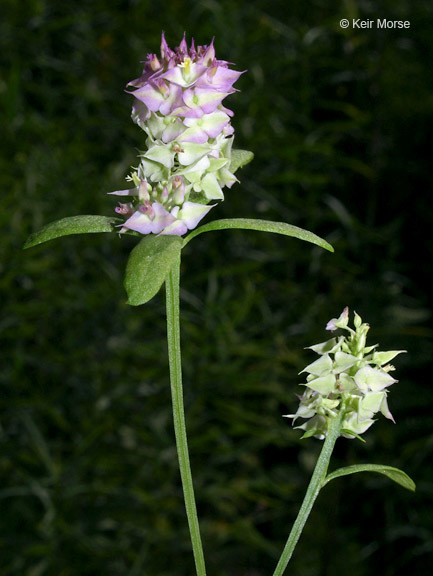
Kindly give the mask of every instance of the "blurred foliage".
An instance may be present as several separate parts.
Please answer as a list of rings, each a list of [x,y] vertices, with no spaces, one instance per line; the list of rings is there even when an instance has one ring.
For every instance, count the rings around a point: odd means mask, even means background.
[[[321,443],[302,440],[281,415],[295,410],[299,370],[312,359],[305,347],[325,339],[324,324],[347,304],[372,324],[371,339],[385,349],[408,349],[397,361],[399,384],[393,388],[389,403],[399,425],[380,420],[366,435],[367,445],[352,440],[338,443],[333,466],[370,462],[400,466],[418,482],[415,497],[379,477],[366,475],[334,481],[321,496],[292,561],[291,572],[303,576],[429,574],[433,552],[432,396],[428,375],[432,367],[431,212],[430,143],[433,126],[432,43],[433,5],[423,0],[312,2],[272,0],[130,1],[61,3],[47,0],[3,0],[0,24],[0,103],[1,107],[0,176],[2,187],[0,266],[1,318],[0,571],[3,576],[190,576],[193,568],[174,445],[168,378],[163,293],[143,308],[128,308],[121,281],[127,257],[137,240],[106,235],[68,238],[23,253],[20,248],[29,234],[52,220],[77,214],[113,214],[113,200],[104,193],[120,188],[144,136],[129,120],[131,99],[122,88],[140,73],[140,61],[158,48],[162,28],[172,46],[179,42],[184,30],[201,45],[215,36],[218,55],[249,71],[237,82],[241,92],[230,97],[238,147],[254,150],[255,159],[212,217],[255,217],[281,220],[313,230],[335,245],[335,255],[289,238],[243,231],[214,232],[194,240],[185,251],[182,272],[182,327],[186,402],[191,454],[209,573],[218,576],[261,576],[272,572],[302,498]],[[410,19],[409,30],[341,30],[342,18]]]

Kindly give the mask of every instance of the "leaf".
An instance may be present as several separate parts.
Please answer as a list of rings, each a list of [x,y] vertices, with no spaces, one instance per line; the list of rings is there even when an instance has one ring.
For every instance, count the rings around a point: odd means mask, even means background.
[[[322,487],[335,478],[360,472],[376,472],[384,475],[408,490],[415,491],[416,487],[412,479],[403,471],[397,468],[389,466],[372,464],[362,464],[360,465],[354,465],[338,469],[330,474],[327,475],[323,483]]]
[[[333,247],[327,242],[313,233],[298,227],[286,223],[255,219],[247,219],[239,218],[237,219],[227,219],[217,220],[202,226],[196,229],[185,238],[183,245],[184,246],[194,237],[202,233],[210,231],[226,229],[244,229],[276,233],[297,238],[317,245],[333,253]]]
[[[30,248],[53,239],[69,235],[78,234],[106,232],[116,232],[116,225],[122,224],[123,220],[113,217],[109,217],[97,215],[80,215],[78,216],[68,217],[51,223],[45,226],[40,230],[30,235],[24,245],[24,249]]]
[[[254,156],[253,152],[245,150],[239,150],[233,149],[231,152],[231,159],[230,170],[233,174],[240,168],[241,168],[249,163],[253,160]]]
[[[137,306],[146,303],[154,297],[164,282],[173,264],[180,256],[182,244],[182,239],[178,236],[159,236],[149,235],[142,239],[132,251],[129,257],[126,269],[124,285],[128,296],[128,305]]]
[[[341,431],[342,434],[346,434],[358,439],[359,440],[364,443],[366,443],[366,440],[351,430],[342,428]]]
[[[307,430],[300,438],[300,440],[305,439],[312,437],[316,435],[320,435],[322,434],[320,430],[316,429],[309,429],[311,430]]]

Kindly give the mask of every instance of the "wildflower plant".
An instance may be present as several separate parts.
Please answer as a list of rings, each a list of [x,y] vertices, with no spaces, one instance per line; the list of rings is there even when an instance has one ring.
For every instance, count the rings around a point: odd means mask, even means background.
[[[287,415],[295,424],[299,418],[307,420],[304,424],[295,427],[305,431],[303,438],[316,437],[325,441],[317,462],[303,502],[273,576],[281,576],[285,570],[320,490],[333,479],[359,472],[376,472],[386,476],[408,490],[415,490],[415,483],[402,471],[392,466],[373,464],[363,464],[344,467],[328,474],[328,467],[335,444],[339,437],[362,439],[360,435],[367,431],[374,422],[374,416],[379,413],[394,422],[393,417],[388,407],[387,397],[389,386],[397,382],[389,373],[395,369],[389,362],[404,351],[377,351],[377,345],[367,346],[366,341],[369,325],[363,322],[358,314],[354,312],[354,328],[349,327],[349,310],[347,306],[338,318],[331,319],[327,324],[326,329],[332,331],[340,329],[348,333],[309,347],[320,357],[307,366],[300,374],[307,373],[304,393],[298,397],[300,402],[296,413]]]
[[[195,46],[194,39],[188,47],[185,35],[178,47],[172,51],[162,33],[160,56],[153,53],[148,55],[141,75],[126,86],[133,98],[132,120],[144,133],[138,164],[127,177],[128,188],[109,193],[122,199],[114,209],[118,216],[84,215],[67,217],[48,225],[31,235],[25,245],[26,249],[65,235],[100,232],[133,235],[139,238],[128,259],[125,276],[125,287],[130,305],[136,306],[148,303],[164,284],[166,289],[167,337],[174,426],[179,465],[197,575],[205,576],[206,571],[195,500],[188,448],[183,400],[179,312],[180,267],[182,250],[195,237],[205,232],[235,228],[282,234],[312,243],[332,252],[333,248],[323,239],[310,232],[283,222],[240,218],[217,220],[197,227],[203,218],[225,198],[224,194],[239,182],[236,172],[252,160],[254,153],[234,148],[233,112],[223,105],[223,100],[238,90],[233,86],[243,72],[233,69],[227,61],[217,59],[213,39],[209,45]],[[305,368],[306,382],[297,412],[288,416],[296,423],[300,419],[306,421],[297,427],[304,430],[304,438],[315,436],[325,441],[305,499],[274,574],[283,574],[313,504],[321,488],[333,478],[364,470],[371,470],[385,474],[408,489],[414,489],[413,483],[403,472],[387,466],[365,465],[345,468],[328,475],[326,469],[337,437],[359,438],[374,422],[374,416],[379,413],[392,420],[387,401],[388,387],[395,382],[390,373],[394,368],[388,363],[401,352],[378,352],[375,346],[366,347],[367,325],[355,314],[355,330],[348,326],[348,308],[339,317],[328,322],[328,330],[342,329],[349,333],[310,347],[320,357]]]

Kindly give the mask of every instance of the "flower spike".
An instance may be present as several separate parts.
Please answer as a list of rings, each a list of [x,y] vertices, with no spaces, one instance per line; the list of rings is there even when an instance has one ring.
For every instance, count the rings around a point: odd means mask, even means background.
[[[189,48],[184,34],[179,46],[173,51],[168,45],[163,31],[161,39],[161,55],[149,54],[145,62],[142,75],[128,84],[134,97],[132,119],[146,134],[146,150],[140,154],[140,164],[127,179],[135,184],[136,188],[112,193],[132,197],[127,209],[117,208],[116,212],[127,216],[121,231],[132,230],[145,234],[182,235],[197,226],[199,222],[216,204],[210,202],[224,199],[223,187],[229,188],[238,180],[230,170],[233,135],[234,131],[230,121],[234,113],[223,106],[222,102],[226,96],[236,91],[232,86],[242,73],[229,68],[229,62],[216,59],[213,39],[208,46],[196,46],[193,39]],[[146,198],[140,191],[144,185],[148,193]]]
[[[297,412],[285,416],[293,419],[294,424],[298,418],[306,419],[305,423],[297,427],[305,431],[304,437],[315,436],[323,440],[327,435],[331,420],[343,412],[342,436],[349,438],[357,437],[368,429],[374,422],[374,416],[379,412],[394,422],[394,418],[389,410],[387,400],[388,388],[397,381],[388,373],[395,368],[388,362],[403,351],[377,352],[373,346],[366,347],[366,338],[369,327],[355,312],[354,319],[355,330],[349,327],[349,310],[347,306],[338,318],[331,319],[325,329],[333,331],[339,328],[347,331],[349,335],[335,338],[311,347],[320,357],[308,366],[300,373],[307,373],[304,393],[299,397],[300,403]]]

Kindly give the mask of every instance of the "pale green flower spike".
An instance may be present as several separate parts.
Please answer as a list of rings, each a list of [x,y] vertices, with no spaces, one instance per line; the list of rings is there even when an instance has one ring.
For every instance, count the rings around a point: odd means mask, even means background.
[[[377,345],[366,347],[366,341],[369,325],[363,322],[358,313],[354,313],[354,329],[349,327],[349,310],[347,306],[338,318],[334,318],[328,322],[326,329],[331,331],[342,329],[347,331],[348,335],[332,339],[309,348],[319,355],[318,359],[306,367],[301,373],[307,373],[305,391],[300,397],[300,404],[296,413],[284,416],[293,419],[294,424],[298,418],[306,418],[306,423],[296,427],[305,430],[303,438],[314,436],[323,439],[327,436],[330,422],[343,412],[341,435],[347,438],[354,438],[365,432],[374,422],[374,417],[379,411],[387,418],[395,422],[387,404],[388,387],[397,382],[389,373],[395,369],[389,362],[403,351],[379,352],[375,350]]]

